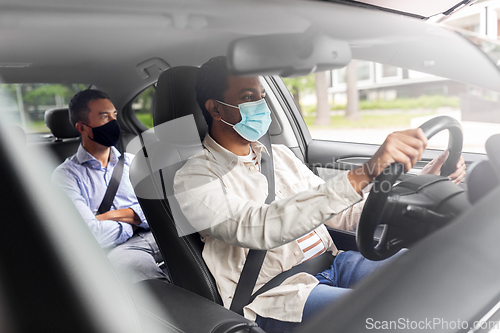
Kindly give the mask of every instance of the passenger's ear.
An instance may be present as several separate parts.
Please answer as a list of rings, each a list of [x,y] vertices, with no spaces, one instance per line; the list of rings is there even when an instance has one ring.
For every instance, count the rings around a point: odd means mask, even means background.
[[[206,101],[205,106],[205,107],[210,114],[214,120],[219,120],[221,119],[221,115],[219,109],[218,109],[220,105],[215,99],[210,99]]]
[[[76,123],[75,127],[80,134],[83,134],[85,130],[85,126],[82,121],[80,121]]]

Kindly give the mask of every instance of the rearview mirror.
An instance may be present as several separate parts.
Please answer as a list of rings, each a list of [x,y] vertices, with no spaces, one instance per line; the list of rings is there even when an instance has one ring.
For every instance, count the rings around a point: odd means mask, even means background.
[[[228,65],[231,72],[236,75],[265,75],[298,76],[306,75],[312,72],[330,70],[344,67],[351,61],[351,49],[346,41],[334,39],[324,34],[311,35],[307,34],[275,34],[246,37],[233,41],[228,48]]]

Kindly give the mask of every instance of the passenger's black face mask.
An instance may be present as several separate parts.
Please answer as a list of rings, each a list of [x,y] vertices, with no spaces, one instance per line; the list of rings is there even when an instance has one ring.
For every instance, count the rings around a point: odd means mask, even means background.
[[[118,121],[115,119],[101,126],[97,127],[91,127],[85,123],[85,125],[92,128],[93,138],[88,137],[95,142],[107,147],[115,146],[119,140],[121,131]]]

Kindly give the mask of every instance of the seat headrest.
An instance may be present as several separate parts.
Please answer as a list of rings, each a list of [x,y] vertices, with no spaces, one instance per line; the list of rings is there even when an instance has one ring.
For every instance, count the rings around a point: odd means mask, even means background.
[[[68,108],[61,108],[59,109],[51,109],[46,111],[44,116],[45,122],[47,126],[51,131],[54,137],[61,139],[70,138],[74,138],[79,137],[80,134],[70,122],[69,117],[69,112]]]
[[[161,74],[157,83],[154,104],[154,110],[153,115],[154,125],[157,126],[174,119],[189,115],[193,115],[197,126],[200,138],[202,141],[208,129],[208,126],[196,100],[196,94],[195,90],[196,76],[198,68],[189,66],[179,66],[170,68]],[[163,140],[159,136],[158,140]]]
[[[492,164],[489,160],[485,160],[478,162],[474,163],[467,171],[466,183],[467,185],[467,193],[469,201],[473,205],[487,194],[493,190],[500,185],[500,181],[498,178],[494,168]]]

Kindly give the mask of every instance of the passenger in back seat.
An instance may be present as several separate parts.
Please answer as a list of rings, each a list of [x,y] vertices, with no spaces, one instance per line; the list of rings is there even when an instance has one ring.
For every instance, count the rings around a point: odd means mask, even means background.
[[[101,204],[121,154],[114,146],[120,138],[120,128],[116,118],[117,112],[108,95],[102,91],[88,89],[75,94],[69,105],[70,120],[81,135],[82,141],[76,154],[66,159],[53,173],[53,181],[64,189],[73,202],[101,246],[105,250],[112,265],[129,276],[131,282],[156,278],[169,279],[168,275],[159,268],[157,263],[162,261],[161,255],[142,210],[134,193],[129,177],[129,167],[133,158],[132,154],[124,153],[123,173],[109,212],[97,213]]]

